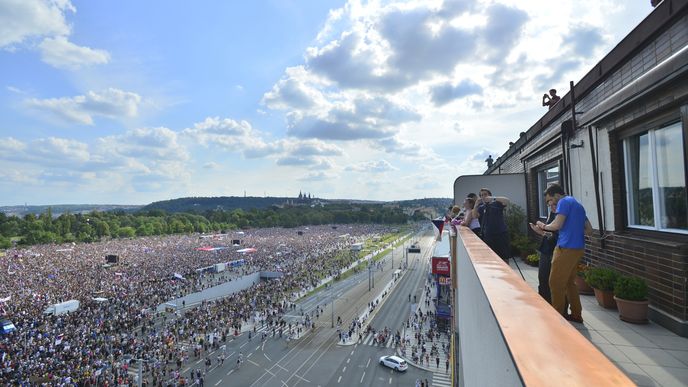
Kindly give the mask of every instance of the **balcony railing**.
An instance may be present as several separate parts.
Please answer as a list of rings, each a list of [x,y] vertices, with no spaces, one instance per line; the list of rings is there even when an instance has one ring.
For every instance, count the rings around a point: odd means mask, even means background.
[[[604,355],[546,302],[486,245],[472,231],[461,227],[452,238],[452,274],[456,281],[455,329],[458,334],[458,381],[460,386],[630,386],[636,385]]]

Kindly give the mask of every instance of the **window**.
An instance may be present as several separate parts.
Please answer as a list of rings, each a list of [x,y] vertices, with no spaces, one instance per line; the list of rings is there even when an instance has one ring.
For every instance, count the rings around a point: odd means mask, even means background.
[[[539,216],[542,218],[547,218],[549,213],[546,201],[545,202],[543,193],[547,188],[550,184],[559,183],[559,167],[557,164],[553,164],[546,167],[538,172],[538,200]]]
[[[629,227],[665,231],[688,233],[688,225],[683,131],[681,122],[676,122],[660,128],[645,131],[625,139],[623,145],[625,169],[626,199]]]

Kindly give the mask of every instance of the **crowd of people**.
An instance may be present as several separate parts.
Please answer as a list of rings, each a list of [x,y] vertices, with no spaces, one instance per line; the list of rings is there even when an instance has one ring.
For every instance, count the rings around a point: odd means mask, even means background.
[[[334,275],[358,257],[348,249],[351,244],[391,230],[382,225],[355,225],[350,226],[313,226],[305,230],[268,228],[202,238],[198,234],[107,240],[89,244],[45,245],[8,249],[0,259],[0,317],[11,320],[18,330],[0,337],[0,385],[11,385],[48,383],[58,385],[96,385],[103,386],[133,383],[133,378],[128,369],[130,359],[144,359],[147,380],[157,385],[179,373],[182,364],[192,356],[202,356],[203,351],[218,346],[253,318],[280,328],[285,327],[279,316],[293,306],[292,299],[305,289],[314,287],[325,277]],[[255,271],[276,271],[284,273],[281,278],[267,282],[261,281],[246,289],[223,298],[187,308],[178,314],[156,313],[156,308],[166,302]],[[52,315],[43,313],[49,305],[73,299],[81,301],[79,309],[66,314]],[[220,263],[242,260],[243,264],[218,275],[200,269]],[[117,255],[120,263],[106,266],[105,255]],[[219,249],[198,249],[209,245],[223,247]],[[250,253],[236,251],[250,246]]]

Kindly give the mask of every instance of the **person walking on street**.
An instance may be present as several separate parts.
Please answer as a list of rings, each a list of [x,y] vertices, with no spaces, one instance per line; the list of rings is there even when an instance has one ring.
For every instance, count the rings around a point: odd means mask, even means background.
[[[582,324],[582,307],[575,280],[577,266],[584,254],[585,244],[585,235],[592,235],[592,227],[586,216],[585,209],[574,197],[566,195],[562,187],[557,184],[552,184],[544,192],[545,199],[548,205],[556,205],[557,214],[552,223],[548,224],[538,221],[535,226],[546,232],[559,231],[557,245],[554,250],[549,281],[553,307],[568,320]],[[565,307],[566,298],[570,304],[571,314],[567,313]]]

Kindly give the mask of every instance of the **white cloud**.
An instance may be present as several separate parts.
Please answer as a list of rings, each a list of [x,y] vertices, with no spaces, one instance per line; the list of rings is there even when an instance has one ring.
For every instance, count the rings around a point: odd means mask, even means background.
[[[352,165],[345,168],[346,171],[360,172],[371,173],[381,173],[398,170],[398,168],[394,167],[387,160],[381,159],[383,160],[364,162]]]
[[[57,68],[72,70],[77,70],[84,66],[99,64],[107,64],[111,58],[107,51],[77,45],[67,40],[66,36],[56,36],[58,37],[44,39],[38,46],[41,52],[42,61]]]
[[[72,70],[77,70],[84,66],[109,63],[110,54],[105,50],[76,45],[69,40],[71,28],[66,19],[66,12],[76,12],[76,9],[69,0],[4,0],[0,7],[0,47],[14,52],[19,48],[38,49],[44,62],[56,68]],[[43,40],[36,46],[34,40]]]
[[[21,43],[30,38],[45,36],[66,35],[70,33],[70,28],[65,19],[65,12],[69,11],[73,12],[77,11],[69,1],[26,0],[4,0],[0,8],[0,48],[4,48]]]
[[[299,178],[297,179],[300,181],[309,181],[313,182],[318,181],[332,180],[337,178],[337,175],[335,174],[324,172],[320,171],[322,172],[312,172],[306,175]]]
[[[89,125],[94,125],[94,116],[100,116],[115,119],[134,117],[138,116],[138,108],[141,103],[141,97],[137,94],[132,92],[128,92],[113,88],[109,88],[100,92],[89,91],[86,95],[81,95],[73,97],[54,98],[46,99],[38,99],[34,98],[26,100],[27,105],[32,108],[51,114],[66,122]]]

